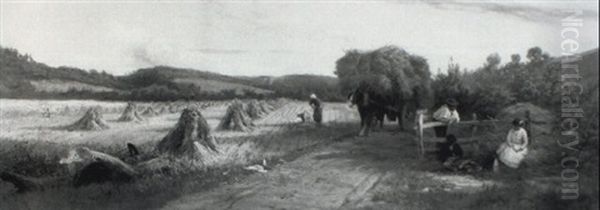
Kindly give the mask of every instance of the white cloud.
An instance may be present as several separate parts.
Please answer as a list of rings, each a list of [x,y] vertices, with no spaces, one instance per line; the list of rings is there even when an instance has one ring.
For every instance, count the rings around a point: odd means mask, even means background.
[[[445,4],[374,2],[313,2],[278,3],[274,2],[234,3],[192,2],[176,3],[45,3],[36,4],[2,3],[2,44],[30,54],[37,60],[52,65],[65,65],[106,70],[118,74],[126,73],[138,68],[156,65],[168,65],[214,71],[229,74],[258,75],[262,74],[277,75],[295,73],[333,74],[335,66],[335,60],[343,55],[343,51],[351,48],[371,49],[390,44],[397,45],[428,59],[433,73],[438,68],[444,68],[451,56],[464,67],[475,68],[482,64],[488,54],[498,52],[506,61],[512,53],[524,54],[529,47],[539,46],[555,55],[560,52],[560,20],[555,11],[565,8],[556,4],[534,2],[535,8],[530,4],[513,3],[469,4],[454,2]],[[585,5],[596,3],[570,3],[572,8],[587,7],[581,42],[583,50],[598,47],[598,12]]]

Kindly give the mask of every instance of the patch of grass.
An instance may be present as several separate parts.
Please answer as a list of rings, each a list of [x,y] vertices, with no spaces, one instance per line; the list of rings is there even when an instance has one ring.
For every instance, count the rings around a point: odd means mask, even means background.
[[[523,166],[517,170],[507,169],[499,173],[485,172],[472,175],[474,179],[492,181],[499,184],[492,186],[486,187],[477,191],[466,191],[446,190],[448,184],[425,176],[422,172],[428,172],[437,175],[445,175],[434,170],[426,164],[434,160],[416,160],[399,166],[399,170],[393,171],[393,175],[383,181],[383,186],[373,195],[373,201],[386,203],[386,206],[400,206],[404,209],[458,209],[462,210],[475,209],[493,210],[498,209],[598,209],[598,158],[597,145],[589,145],[583,148],[577,157],[580,162],[578,183],[580,196],[575,200],[565,200],[560,197],[561,182],[560,175],[562,168],[560,164],[563,157],[561,152],[565,150],[559,147],[555,141],[557,134],[537,136],[534,144],[530,148],[530,152]],[[482,146],[493,152],[494,145],[490,143]]]
[[[247,175],[253,173],[242,169],[247,164],[258,163],[265,158],[271,167],[280,160],[290,161],[320,145],[330,143],[353,130],[356,125],[352,123],[333,123],[323,126],[315,126],[311,124],[290,124],[282,125],[276,129],[257,135],[234,136],[219,139],[219,145],[224,148],[224,160],[217,165],[208,167],[201,171],[191,169],[189,173],[169,174],[158,173],[145,176],[131,183],[119,185],[109,184],[99,184],[76,188],[66,185],[59,186],[41,191],[37,191],[24,194],[16,194],[10,190],[0,194],[0,209],[146,209],[160,207],[169,201],[190,193],[202,191],[222,184],[240,181]],[[61,143],[22,141],[4,139],[0,141],[0,170],[12,171],[30,176],[43,177],[55,176],[59,177],[70,176],[64,165],[57,165],[59,157],[63,156],[72,145]],[[126,148],[121,145],[86,142],[76,146],[84,146],[113,155],[125,160],[127,156]],[[138,146],[142,153],[150,153],[153,149],[156,142],[148,141]]]

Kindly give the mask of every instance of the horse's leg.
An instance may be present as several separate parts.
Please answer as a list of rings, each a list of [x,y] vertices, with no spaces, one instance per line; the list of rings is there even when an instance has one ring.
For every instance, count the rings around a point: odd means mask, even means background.
[[[365,123],[367,119],[366,118],[366,114],[364,108],[364,107],[359,106],[358,108],[360,117],[361,125],[360,130],[358,136],[364,136],[366,127],[366,123]]]
[[[399,127],[402,132],[404,129],[404,116],[405,108],[404,104],[402,104],[398,107],[399,109],[399,111],[397,113],[397,118]]]
[[[370,112],[368,112],[366,117],[367,119],[365,123],[366,123],[365,128],[365,136],[368,136],[370,132],[372,123],[374,119],[375,115],[375,113],[373,113],[373,110],[370,110]]]
[[[380,111],[379,113],[378,111],[377,118],[377,124],[379,124],[379,128],[383,128],[383,125],[385,117],[384,111]]]

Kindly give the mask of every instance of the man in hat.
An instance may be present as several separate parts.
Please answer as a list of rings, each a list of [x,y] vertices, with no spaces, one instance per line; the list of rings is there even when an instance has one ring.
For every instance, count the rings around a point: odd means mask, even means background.
[[[320,124],[322,120],[322,107],[321,102],[314,93],[310,95],[310,99],[309,104],[313,109],[313,119],[316,123]]]
[[[435,113],[434,111],[433,117],[435,121],[443,122],[447,124],[460,122],[460,118],[458,113],[456,110],[458,103],[455,99],[448,99],[445,104],[440,107]],[[446,134],[448,126],[446,125],[442,125],[444,126],[440,126],[434,127],[434,128],[436,135],[436,137],[446,137]]]

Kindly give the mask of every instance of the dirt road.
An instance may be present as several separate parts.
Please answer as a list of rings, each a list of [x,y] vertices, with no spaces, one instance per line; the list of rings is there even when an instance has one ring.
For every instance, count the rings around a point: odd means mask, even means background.
[[[285,163],[266,173],[258,173],[251,176],[242,182],[227,186],[221,187],[209,192],[204,192],[187,196],[167,204],[164,209],[277,209],[331,209],[357,202],[376,184],[384,173],[371,169],[365,165],[357,164],[351,157],[353,150],[357,149],[358,141],[365,141],[357,139],[331,145],[301,157],[289,163]]]
[[[415,159],[416,151],[410,154],[406,152],[416,147],[408,134],[394,134],[390,132],[378,132],[367,138],[359,138],[349,137],[304,155],[290,162],[284,163],[265,173],[256,173],[237,183],[217,188],[210,191],[189,195],[167,203],[162,209],[348,209],[366,207],[382,208],[386,204],[374,202],[374,196],[387,186],[381,181],[399,176],[398,171],[416,163],[410,159]],[[429,172],[421,171],[416,173],[427,178]],[[418,187],[409,188],[406,190],[424,190]]]

